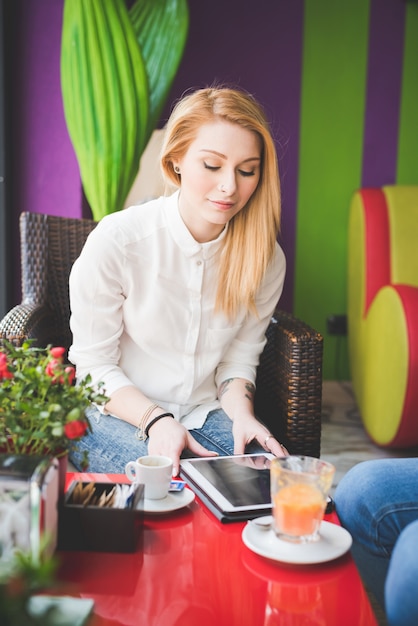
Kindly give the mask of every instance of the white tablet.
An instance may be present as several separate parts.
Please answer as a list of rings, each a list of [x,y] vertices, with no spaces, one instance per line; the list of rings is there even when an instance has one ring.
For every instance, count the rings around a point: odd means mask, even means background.
[[[180,475],[203,502],[222,522],[246,520],[271,513],[270,478],[270,462],[274,455],[267,453],[241,455],[182,459],[180,465]]]

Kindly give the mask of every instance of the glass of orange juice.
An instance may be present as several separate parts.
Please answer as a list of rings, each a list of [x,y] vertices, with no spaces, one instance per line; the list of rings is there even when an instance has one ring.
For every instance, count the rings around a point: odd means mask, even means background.
[[[271,497],[272,501],[273,525],[276,535],[281,539],[298,543],[315,541],[319,539],[319,529],[324,516],[328,495],[331,488],[336,467],[330,463],[317,458],[306,456],[288,456],[283,458],[276,458],[271,461],[270,470]]]

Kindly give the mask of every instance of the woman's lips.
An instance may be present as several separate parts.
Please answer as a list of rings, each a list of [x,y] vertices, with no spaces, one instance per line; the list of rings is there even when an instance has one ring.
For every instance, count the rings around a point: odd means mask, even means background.
[[[234,203],[232,202],[227,202],[223,201],[211,200],[211,203],[216,206],[216,207],[222,211],[227,211],[234,207]]]

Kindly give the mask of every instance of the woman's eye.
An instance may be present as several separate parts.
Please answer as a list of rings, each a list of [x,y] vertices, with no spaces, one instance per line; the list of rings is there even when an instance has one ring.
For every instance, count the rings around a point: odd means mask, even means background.
[[[239,173],[244,177],[250,177],[255,175],[255,171],[253,170],[251,171],[239,170]]]
[[[251,177],[255,175],[255,170],[248,171],[246,170],[240,170],[239,168],[238,173],[243,177]],[[209,170],[212,171],[217,171],[221,169],[221,166],[217,166],[211,165],[206,162],[203,162],[204,168]]]

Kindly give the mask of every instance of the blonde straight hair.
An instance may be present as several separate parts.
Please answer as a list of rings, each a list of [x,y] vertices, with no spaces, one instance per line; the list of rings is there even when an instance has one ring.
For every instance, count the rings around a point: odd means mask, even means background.
[[[276,150],[267,119],[261,107],[251,95],[241,90],[224,87],[211,87],[198,90],[185,96],[176,104],[168,121],[161,151],[161,168],[166,180],[177,187],[181,186],[180,176],[174,170],[173,162],[181,158],[187,151],[201,126],[217,119],[240,125],[246,129],[254,132],[260,137],[262,145],[260,179],[257,187],[247,204],[229,223],[221,254],[215,308],[233,319],[241,306],[256,314],[255,297],[264,277],[266,270],[274,255],[277,237],[280,229],[281,205],[279,174]]]

